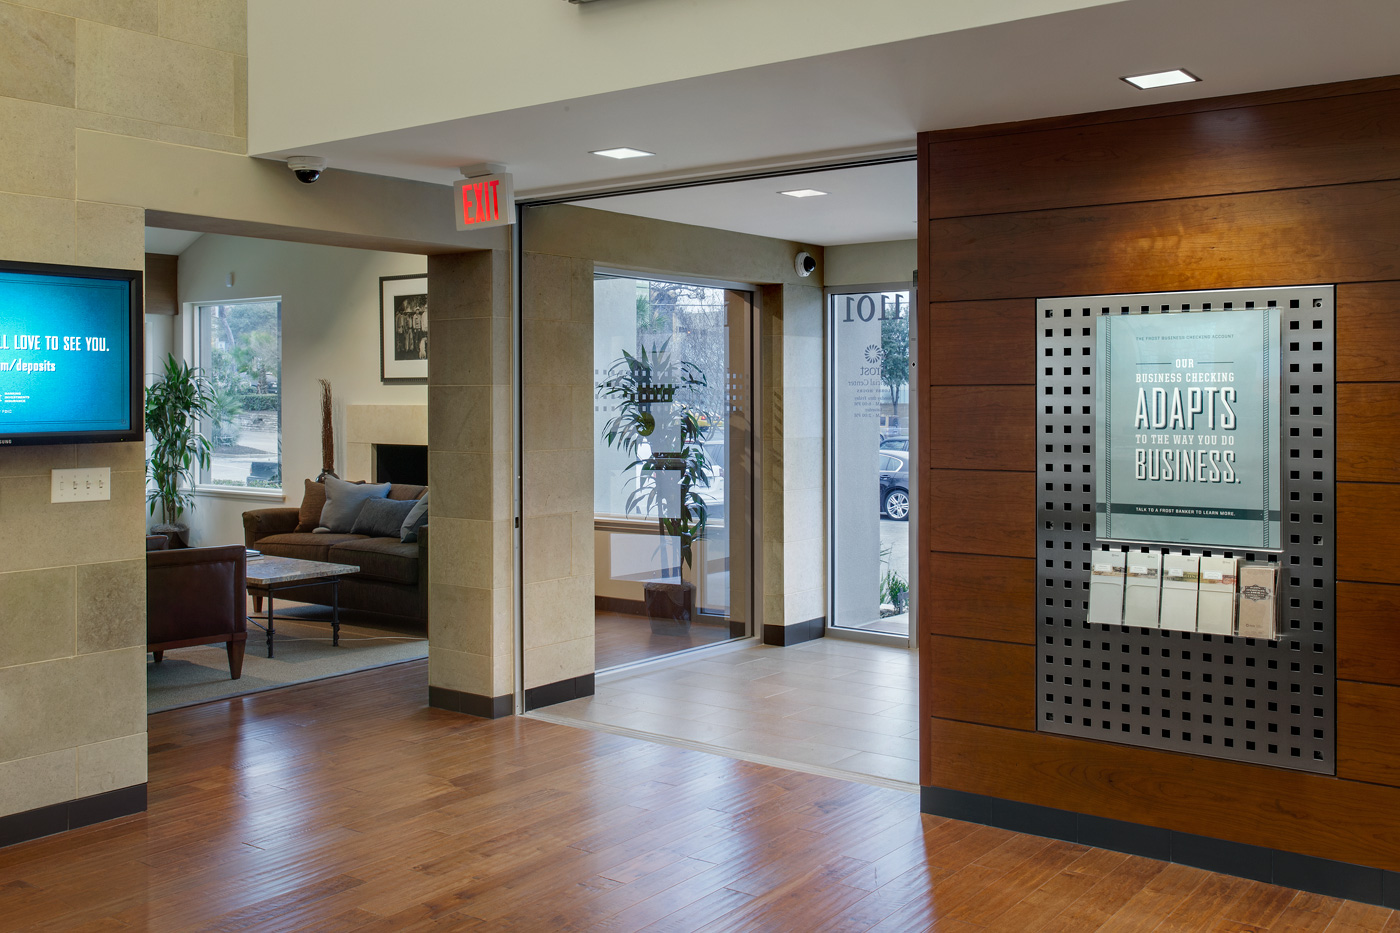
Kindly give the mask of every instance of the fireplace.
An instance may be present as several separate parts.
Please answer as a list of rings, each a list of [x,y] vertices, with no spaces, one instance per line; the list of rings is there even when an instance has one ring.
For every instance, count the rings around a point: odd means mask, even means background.
[[[374,444],[374,481],[427,486],[428,481],[427,445],[384,444]]]

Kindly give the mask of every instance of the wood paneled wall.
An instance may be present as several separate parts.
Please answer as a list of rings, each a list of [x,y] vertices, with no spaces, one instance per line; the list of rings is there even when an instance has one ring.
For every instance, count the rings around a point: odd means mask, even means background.
[[[921,135],[920,140],[920,346],[922,510],[919,529],[922,783],[1400,871],[1400,81],[1399,77]],[[1164,290],[1334,283],[1337,287],[1338,776],[1326,777],[1035,732],[1035,299],[1043,297]]]

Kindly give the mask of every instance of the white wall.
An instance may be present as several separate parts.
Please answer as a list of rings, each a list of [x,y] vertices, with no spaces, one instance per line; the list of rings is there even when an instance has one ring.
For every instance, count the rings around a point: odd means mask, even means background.
[[[378,0],[248,0],[249,152],[264,152],[620,90],[1111,3],[1115,0],[865,0],[856,10],[848,0],[611,0],[579,5],[553,0],[404,0],[390,5]]]
[[[837,287],[853,285],[877,285],[909,283],[917,266],[917,240],[905,240],[826,247],[824,256],[823,285],[827,287]]]
[[[353,404],[426,405],[427,385],[380,383],[379,276],[426,273],[426,258],[421,256],[206,234],[180,255],[179,298],[182,303],[275,297],[282,299],[282,421],[285,504],[293,507],[301,502],[304,478],[313,478],[320,472],[320,377],[330,379],[334,395],[338,471],[344,473],[344,406]],[[284,504],[280,502],[200,494],[195,510],[185,513],[195,545],[233,544],[243,540],[241,513],[246,510]],[[225,286],[229,272],[234,273],[234,287]],[[189,313],[181,311],[182,325]]]

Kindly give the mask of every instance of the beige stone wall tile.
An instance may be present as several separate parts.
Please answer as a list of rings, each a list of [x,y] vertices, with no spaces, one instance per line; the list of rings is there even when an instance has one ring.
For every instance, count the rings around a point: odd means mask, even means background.
[[[523,580],[527,584],[573,576],[573,549],[574,541],[572,516],[568,514],[555,514],[535,517],[524,523],[522,529],[522,566]],[[534,612],[534,607],[527,601],[527,611]]]
[[[431,519],[430,547],[431,551],[431,574],[434,583],[491,590],[495,577],[493,563],[503,559],[508,570],[510,563],[509,554],[502,557],[494,553],[495,522],[473,521],[436,516]]]
[[[148,740],[147,732],[140,733],[82,746],[77,749],[77,797],[82,798],[146,783],[147,779]]]
[[[781,593],[773,594],[764,595],[762,606],[762,617],[755,626],[756,634],[761,634],[764,625],[784,625],[785,621],[784,604],[784,598]]]
[[[430,493],[430,515],[435,519],[439,517],[490,521],[502,516],[495,511],[494,492],[496,483],[492,471],[494,455],[488,452],[434,451],[429,452]]]
[[[0,478],[0,528],[22,529],[42,528],[44,533],[27,536],[24,548],[0,548],[0,573],[50,567],[144,558],[145,513],[144,474],[135,472],[113,472],[112,477],[112,497],[110,501],[50,503],[51,481],[48,475]]]
[[[141,208],[84,201],[77,201],[76,206],[76,225],[75,254],[77,263],[81,265],[133,269],[144,269],[144,212]]]
[[[10,97],[72,108],[75,98],[75,46],[76,24],[73,19],[24,6],[0,2],[0,97]]]
[[[159,32],[162,36],[196,45],[244,55],[247,49],[247,0],[159,0]]]
[[[524,380],[526,385],[570,385],[585,386],[593,384],[593,329],[591,324],[551,320],[527,320],[523,323],[524,355]]]
[[[146,567],[143,559],[135,560],[81,565],[76,568],[76,620],[77,630],[76,649],[79,654],[93,653],[146,644]]]
[[[74,255],[74,204],[72,200],[0,193],[0,254],[13,261],[72,263]]]
[[[593,483],[591,451],[568,452],[550,451],[525,451],[524,456],[524,482],[522,510],[526,518],[531,519],[541,516],[572,512],[593,506]]]
[[[234,123],[233,136],[243,141],[243,151],[246,151],[246,141],[248,134],[248,60],[246,55],[236,55],[234,59],[235,76]]]
[[[571,270],[571,284],[573,315],[572,320],[590,325],[594,323],[594,262],[589,259],[573,259]]]
[[[573,401],[574,388],[566,385],[550,385],[526,384],[522,391],[523,414],[523,448],[527,451],[575,449],[581,445],[574,443],[578,431],[574,416],[576,410]]]
[[[487,386],[458,386],[433,384],[428,389],[429,446],[432,451],[490,451],[493,435],[493,389]]]
[[[247,154],[246,136],[220,134],[179,126],[173,126],[130,117],[84,110],[72,111],[78,128],[119,135],[150,139],[186,146],[240,154]]]
[[[783,527],[778,531],[784,541],[800,542],[811,539],[822,539],[825,528],[824,504],[809,491],[797,507],[785,510]]]
[[[422,445],[427,443],[428,436],[427,405],[352,405],[345,406],[344,431],[346,440],[354,442]]]
[[[494,696],[510,695],[514,692],[516,679],[516,666],[513,643],[507,645],[504,651],[497,654],[491,659],[491,666],[493,682],[497,691]]]
[[[824,589],[807,589],[799,591],[786,593],[784,597],[785,624],[797,624],[826,616],[826,601]]]
[[[41,570],[0,574],[0,663],[1,667],[45,661],[74,655],[74,568],[59,567]]]
[[[234,55],[86,21],[79,21],[77,31],[76,101],[78,108],[234,136]]]
[[[594,579],[589,575],[568,577],[525,584],[522,596],[524,612],[524,641],[528,663],[531,649],[593,637],[595,621],[594,598]]]
[[[77,796],[76,767],[76,749],[68,748],[40,755],[8,761],[0,761],[0,817],[23,812],[72,800]]]
[[[571,387],[572,433],[570,447],[576,450],[592,450],[602,439],[596,427],[594,418],[595,414],[594,408],[602,403],[596,397],[596,387],[592,384]]]
[[[538,687],[581,676],[594,672],[594,639],[591,633],[587,637],[525,650],[525,668],[526,688]]]
[[[74,468],[76,464],[76,448],[84,445],[60,445],[52,446],[15,447],[0,450],[0,478],[24,476],[42,476],[47,478],[52,470]]]
[[[574,512],[571,517],[571,528],[573,539],[572,550],[572,574],[579,576],[593,577],[596,564],[595,555],[596,537],[594,531],[595,515],[592,509]]]
[[[143,442],[131,442],[127,443],[87,444],[75,445],[75,461],[73,465],[78,468],[105,466],[115,472],[133,472],[144,473],[146,465],[145,456],[145,446]]]
[[[64,15],[148,33],[156,33],[158,23],[157,0],[23,0],[24,5]]]
[[[509,590],[502,604],[500,592],[491,589],[447,585],[433,582],[430,587],[431,645],[458,652],[484,656],[492,656],[503,641],[512,638]]]
[[[439,321],[431,324],[432,344],[433,350],[430,362],[433,383],[444,385],[492,385],[499,382],[500,367],[496,365],[499,358],[508,361],[509,347],[509,334],[505,327],[506,322],[500,322],[500,336],[506,343],[499,349],[492,340],[497,320],[492,318],[469,318]]]
[[[510,318],[510,297],[509,255],[503,250],[484,250],[476,252],[428,257],[430,331],[440,321],[484,317]]]
[[[515,442],[515,420],[513,408],[513,391],[508,383],[494,385],[490,390],[491,408],[491,442],[495,451],[512,450]]]
[[[499,696],[509,693],[511,689],[509,685],[500,683],[495,674],[492,656],[463,652],[429,644],[429,684],[433,686],[489,697]]]
[[[523,257],[523,276],[522,315],[525,321],[555,321],[566,322],[574,320],[573,260],[567,257],[526,252]]]
[[[72,110],[0,96],[0,125],[5,129],[0,135],[0,191],[54,198],[72,198],[74,194],[74,140],[75,118]]]
[[[0,710],[25,710],[25,715],[7,717],[5,729],[0,730],[0,761],[32,756],[144,731],[146,718],[144,680],[145,650],[139,647],[0,669]]]

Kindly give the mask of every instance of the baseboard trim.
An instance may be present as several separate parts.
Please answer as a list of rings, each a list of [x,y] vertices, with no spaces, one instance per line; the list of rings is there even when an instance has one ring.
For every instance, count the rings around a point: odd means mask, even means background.
[[[513,714],[513,697],[509,695],[489,697],[443,687],[429,686],[429,705],[434,708],[490,719],[499,719]]]
[[[143,783],[100,794],[0,817],[0,848],[142,812],[147,809],[147,785]]]
[[[1400,909],[1400,873],[1391,871],[1078,813],[938,787],[921,787],[921,808],[924,813],[1156,859],[1325,895]]]
[[[584,675],[541,686],[525,689],[525,710],[529,711],[584,697],[592,696],[595,692],[595,675],[591,673]]]
[[[824,616],[791,625],[764,624],[763,629],[763,644],[773,646],[792,646],[824,637],[826,625],[826,620]]]

